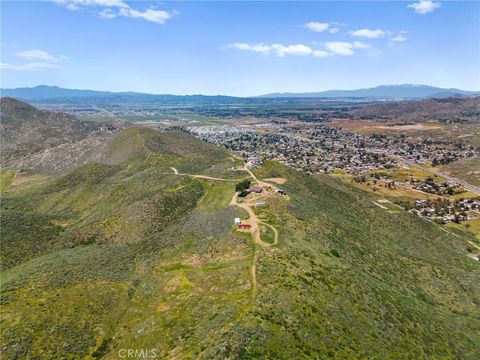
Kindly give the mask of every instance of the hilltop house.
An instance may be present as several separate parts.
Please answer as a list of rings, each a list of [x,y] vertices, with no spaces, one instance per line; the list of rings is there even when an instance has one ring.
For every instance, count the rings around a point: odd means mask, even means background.
[[[262,188],[257,186],[252,186],[254,187],[250,187],[249,190],[252,193],[260,193],[264,190]]]

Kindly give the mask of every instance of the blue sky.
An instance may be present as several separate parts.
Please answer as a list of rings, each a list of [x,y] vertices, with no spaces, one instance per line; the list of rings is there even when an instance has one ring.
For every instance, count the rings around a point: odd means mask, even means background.
[[[247,96],[275,92],[295,92],[361,88],[385,84],[411,83],[476,90],[480,90],[480,2],[416,0],[407,1],[263,2],[151,2],[112,0],[57,0],[53,1],[1,1],[1,87],[19,87],[43,84],[72,88],[183,94],[221,94]]]

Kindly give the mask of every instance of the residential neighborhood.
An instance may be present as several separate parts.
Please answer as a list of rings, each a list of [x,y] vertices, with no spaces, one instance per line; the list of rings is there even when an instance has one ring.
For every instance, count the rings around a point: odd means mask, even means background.
[[[411,138],[404,136],[389,136],[382,134],[363,135],[345,131],[340,127],[325,123],[298,123],[294,121],[274,121],[269,123],[237,126],[226,125],[216,126],[186,126],[184,130],[202,139],[240,153],[251,168],[258,167],[263,159],[273,160],[308,174],[323,173],[329,173],[338,169],[342,169],[351,174],[361,174],[374,170],[389,168],[399,165],[402,159],[431,165],[447,164],[454,161],[480,154],[480,148],[452,141],[434,142],[430,140]]]
[[[443,224],[449,222],[458,222],[476,219],[480,217],[480,199],[463,199],[459,200],[438,199],[434,200],[416,200],[414,207],[409,211],[428,220]]]

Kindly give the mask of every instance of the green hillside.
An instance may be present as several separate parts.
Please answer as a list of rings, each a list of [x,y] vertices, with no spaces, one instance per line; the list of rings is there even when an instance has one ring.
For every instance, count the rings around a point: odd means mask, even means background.
[[[13,169],[27,173],[47,176],[63,174],[89,162],[99,161],[99,157],[104,151],[106,144],[124,125],[116,121],[106,124],[95,123],[82,121],[67,113],[42,110],[36,108],[24,102],[3,96],[0,100],[0,116],[1,120],[0,143],[0,166],[4,168]]]
[[[84,138],[96,127],[89,124],[84,123],[65,113],[61,113],[42,111],[26,103],[12,98],[2,97],[0,100],[0,116],[2,120],[2,132],[0,133],[1,147],[0,159],[3,161],[15,159],[41,150],[45,148],[56,146],[64,143],[79,140]]]
[[[67,174],[30,187],[15,186],[2,192],[1,243],[2,285],[1,312],[2,350],[5,358],[58,359],[75,358],[118,359],[120,349],[150,349],[163,359],[210,359],[413,358],[477,359],[480,336],[480,264],[467,257],[468,241],[477,242],[474,237],[457,229],[455,235],[404,211],[388,211],[373,204],[373,196],[326,176],[310,177],[269,161],[254,172],[259,179],[286,177],[287,197],[270,197],[267,207],[255,210],[259,218],[279,231],[279,245],[267,246],[256,244],[250,234],[233,229],[233,217],[248,217],[242,208],[230,206],[236,180],[249,175],[228,169],[241,164],[226,151],[179,132],[161,133],[146,129],[130,128],[121,132],[109,145],[102,162],[87,164]],[[196,178],[185,174],[209,176],[216,179]],[[274,236],[264,228],[266,241]]]

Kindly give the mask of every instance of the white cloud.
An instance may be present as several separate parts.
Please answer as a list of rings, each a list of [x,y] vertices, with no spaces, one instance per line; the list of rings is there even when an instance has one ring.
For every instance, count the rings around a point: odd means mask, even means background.
[[[75,11],[73,10],[78,10],[79,8],[78,6],[72,3],[68,4],[66,4],[65,6],[68,10]]]
[[[16,53],[15,56],[23,58],[29,60],[39,60],[49,62],[59,62],[63,57],[61,56],[57,57],[52,55],[45,51],[36,49],[31,49],[33,50],[27,50]]]
[[[97,15],[102,18],[108,19],[112,19],[116,17],[117,17],[117,13],[116,13],[109,9],[105,9],[101,11],[97,14]]]
[[[17,57],[31,61],[24,64],[19,64],[1,63],[0,66],[1,69],[9,70],[24,71],[35,71],[47,69],[57,68],[59,67],[58,63],[65,58],[63,55],[59,56],[54,56],[47,52],[42,50],[36,49],[31,49],[18,52],[14,54]]]
[[[354,54],[353,50],[354,46],[354,45],[348,42],[343,42],[338,41],[334,42],[329,42],[325,43],[325,45],[326,49],[335,54],[345,56],[350,56]]]
[[[329,31],[327,32],[331,34],[335,34],[340,31],[340,27],[337,26],[342,24],[340,24],[335,22],[326,23],[314,22],[308,22],[303,25],[305,29],[306,28],[312,31],[317,32],[322,32]]]
[[[118,16],[123,16],[133,18],[141,19],[159,24],[164,24],[168,20],[174,16],[172,14],[166,11],[162,10],[148,9],[144,12],[129,8],[121,8]]]
[[[322,50],[314,50],[312,54],[314,57],[318,57],[323,58],[330,56],[333,56],[333,54],[329,52]]]
[[[402,34],[398,34],[400,35],[397,35],[389,39],[390,41],[399,42],[403,42],[407,41],[407,37]]]
[[[26,71],[35,71],[60,67],[56,64],[43,62],[32,62],[34,63],[18,64],[14,64],[0,63],[0,68],[3,69],[7,70]]]
[[[151,8],[143,11],[130,7],[125,1],[121,0],[52,0],[56,3],[65,7],[70,10],[76,10],[87,7],[94,7],[102,9],[96,13],[100,18],[111,19],[118,17],[124,17],[143,20],[159,24],[164,24],[167,20],[171,19],[174,15],[178,15],[178,12],[168,12],[168,11]]]
[[[118,8],[126,8],[129,6],[122,0],[53,0],[53,2],[66,7],[70,10],[76,10],[82,7],[91,6],[111,7]]]
[[[330,25],[331,24],[326,23],[314,22],[304,23],[304,27],[310,30],[317,32],[323,32],[329,29]]]
[[[270,45],[262,43],[255,44],[241,43],[240,42],[228,44],[228,48],[257,53],[265,55],[274,54],[282,58],[288,55],[297,56],[311,56],[321,58],[325,58],[337,55],[346,56],[350,56],[354,54],[354,49],[365,49],[370,48],[369,44],[360,41],[348,42],[335,41],[333,42],[327,42],[323,44],[324,49],[313,49],[307,45],[301,44],[284,45],[282,44],[274,44]],[[313,45],[323,45],[320,43],[314,42]]]
[[[364,49],[369,48],[370,48],[370,45],[366,43],[359,41],[354,41],[353,44],[354,48]]]
[[[334,54],[330,52],[323,50],[315,50],[306,45],[302,44],[296,44],[288,45],[278,44],[266,45],[262,43],[252,45],[245,43],[231,43],[233,44],[228,44],[228,48],[238,49],[237,50],[253,52],[262,54],[267,55],[272,53],[279,57],[283,58],[287,55],[298,56],[311,56],[321,58],[325,58],[329,56],[333,56]]]
[[[436,3],[431,0],[419,0],[419,2],[413,3],[409,5],[408,4],[408,8],[412,8],[417,13],[422,14],[426,14],[432,12],[436,9],[440,7],[441,5],[440,3]]]
[[[245,43],[233,43],[228,45],[229,48],[233,48],[238,50],[247,51],[264,54],[268,54],[274,52],[277,56],[282,57],[286,55],[306,56],[312,54],[313,50],[309,47],[303,44],[299,44],[285,45],[280,44],[266,45],[262,43],[252,45]]]
[[[373,29],[368,29],[364,28],[366,29],[361,29],[353,31],[350,32],[351,35],[357,37],[376,38],[382,38],[384,37],[389,33],[385,31],[380,29],[371,30]]]
[[[287,54],[290,55],[305,56],[309,55],[313,52],[311,48],[305,45],[301,44],[297,44],[285,46],[281,44],[274,44],[270,47],[277,52],[276,53],[279,57],[283,57]]]
[[[233,48],[238,50],[249,51],[258,53],[267,54],[271,51],[271,47],[267,45],[261,44],[251,45],[244,43],[234,43],[228,45],[229,48]]]

